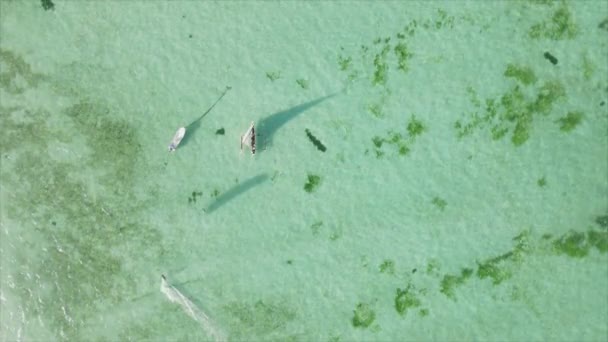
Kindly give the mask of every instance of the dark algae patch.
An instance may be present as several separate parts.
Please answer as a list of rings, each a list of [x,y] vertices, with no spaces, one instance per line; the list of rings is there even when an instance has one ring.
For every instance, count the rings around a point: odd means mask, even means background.
[[[557,65],[558,63],[558,59],[550,53],[549,52],[545,52],[543,56],[550,62],[554,65]]]
[[[367,328],[374,322],[376,315],[369,304],[365,303],[359,303],[353,312],[354,314],[352,320],[352,325],[356,328]]]
[[[307,181],[304,186],[304,190],[309,193],[310,193],[314,192],[321,182],[321,177],[317,175],[312,174],[308,174],[307,179]]]
[[[556,121],[560,126],[560,130],[564,132],[569,132],[575,129],[580,123],[584,117],[583,113],[579,111],[572,111],[567,113],[564,117],[560,118]]]
[[[50,0],[41,0],[41,4],[44,10],[54,10],[54,3]]]
[[[224,135],[225,133],[225,129],[223,128],[219,128],[221,129],[216,130],[215,134],[218,135]]]
[[[317,149],[323,152],[327,151],[326,150],[326,148],[324,144],[312,134],[310,130],[306,128],[305,131],[306,134],[309,139]]]
[[[600,215],[595,218],[595,223],[601,227],[601,228],[606,229],[608,230],[608,214],[604,214],[606,215]]]
[[[203,193],[199,191],[193,191],[188,199],[188,203],[190,204],[192,203],[196,203],[198,197],[202,196]]]

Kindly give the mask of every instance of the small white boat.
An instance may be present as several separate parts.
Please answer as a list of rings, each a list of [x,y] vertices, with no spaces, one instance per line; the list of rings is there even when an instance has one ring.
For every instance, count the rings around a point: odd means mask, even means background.
[[[256,147],[256,140],[255,127],[254,122],[251,122],[250,126],[244,135],[241,136],[241,152],[243,148],[243,145],[249,146],[251,149],[251,153],[255,155]]]
[[[186,132],[186,131],[185,127],[180,127],[177,131],[167,149],[171,152],[175,150],[178,146],[184,137]]]

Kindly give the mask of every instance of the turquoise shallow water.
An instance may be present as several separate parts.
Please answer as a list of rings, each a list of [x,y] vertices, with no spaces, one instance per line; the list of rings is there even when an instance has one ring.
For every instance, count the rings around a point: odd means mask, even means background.
[[[0,1],[0,253],[0,335],[2,341],[95,340],[275,340],[286,341],[509,340],[602,341],[608,340],[608,64],[608,4],[601,1],[294,2],[58,1],[46,9],[41,1]],[[253,120],[257,129],[257,154],[240,149],[240,138]],[[187,126],[186,138],[173,154],[166,149],[177,128]],[[197,120],[225,93],[203,119]]]

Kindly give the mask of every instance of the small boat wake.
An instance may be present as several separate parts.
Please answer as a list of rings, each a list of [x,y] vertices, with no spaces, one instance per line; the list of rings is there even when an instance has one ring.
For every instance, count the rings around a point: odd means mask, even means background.
[[[200,309],[177,289],[169,284],[165,276],[161,274],[161,285],[160,289],[170,301],[175,303],[182,307],[182,308],[191,318],[200,323],[204,331],[217,342],[222,342],[227,341],[226,336],[218,329],[213,321]]]

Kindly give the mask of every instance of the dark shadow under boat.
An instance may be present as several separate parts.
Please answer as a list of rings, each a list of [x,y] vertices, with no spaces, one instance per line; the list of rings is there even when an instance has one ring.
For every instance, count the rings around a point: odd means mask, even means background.
[[[261,184],[266,181],[270,177],[266,174],[261,174],[250,178],[243,182],[238,184],[227,191],[222,193],[216,197],[214,201],[206,208],[206,212],[210,213],[217,209],[236,197],[248,191],[252,188]]]
[[[257,123],[256,126],[259,137],[259,150],[263,151],[271,144],[275,133],[284,125],[288,122],[307,110],[338,94],[337,92],[293,107],[270,115],[264,118]]]

